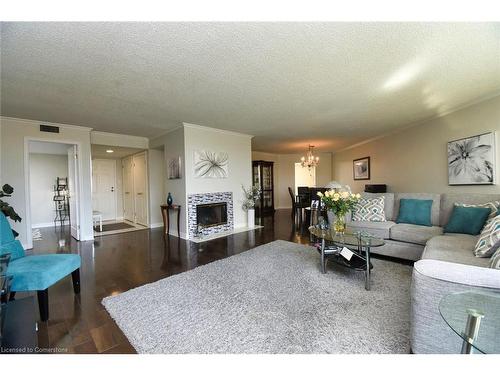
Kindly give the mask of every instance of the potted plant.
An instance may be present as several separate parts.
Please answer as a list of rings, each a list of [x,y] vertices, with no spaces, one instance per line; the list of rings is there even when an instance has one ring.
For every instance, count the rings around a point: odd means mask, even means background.
[[[345,216],[354,209],[360,198],[360,194],[355,194],[348,191],[339,191],[336,189],[326,191],[325,193],[318,192],[317,194],[328,211],[331,211],[335,216],[333,227],[336,232],[343,233],[345,232],[346,224]]]
[[[261,193],[259,187],[255,185],[247,189],[242,185],[243,190],[245,198],[243,202],[242,208],[247,211],[248,223],[248,227],[255,227],[255,206],[256,202],[260,197]]]
[[[0,211],[8,218],[9,218],[15,222],[22,221],[21,217],[17,214],[13,207],[9,205],[10,204],[6,202],[1,199],[0,200]],[[10,197],[12,194],[14,190],[10,185],[6,184],[4,184],[0,190],[0,198],[6,197]],[[16,231],[12,230],[16,238],[19,234]]]

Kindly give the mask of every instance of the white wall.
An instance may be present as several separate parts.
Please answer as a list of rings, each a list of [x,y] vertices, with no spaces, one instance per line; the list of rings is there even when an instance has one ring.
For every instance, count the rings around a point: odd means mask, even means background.
[[[28,165],[25,165],[24,155],[25,141],[31,138],[39,140],[75,143],[79,143],[79,162],[81,167],[80,174],[82,182],[82,188],[80,194],[80,212],[81,216],[80,225],[82,240],[93,240],[92,218],[91,175],[90,128],[71,126],[59,124],[52,124],[42,121],[38,121],[1,117],[2,129],[1,161],[2,183],[8,183],[14,187],[14,194],[9,201],[23,219],[22,223],[11,223],[13,229],[19,232],[21,244],[26,247],[32,247],[32,243],[28,241],[27,232],[31,225],[31,220],[29,220],[27,203],[29,199],[26,195],[25,188],[26,184],[24,171],[28,172]],[[39,132],[39,124],[46,124],[61,126],[59,134]]]
[[[53,188],[56,183],[57,177],[68,177],[68,157],[63,155],[57,155],[30,153],[30,177],[31,223],[32,228],[54,226],[55,210],[55,205],[53,200],[54,194]]]
[[[160,205],[165,203],[166,199],[164,191],[165,185],[165,166],[164,153],[162,150],[150,149],[148,153],[149,200],[150,205],[149,210],[150,219],[149,222],[151,227],[158,227],[163,225]]]
[[[348,184],[356,191],[362,191],[366,183],[387,183],[389,191],[398,192],[469,193],[499,193],[500,189],[498,185],[500,170],[500,97],[496,97],[407,129],[398,133],[334,154],[334,162],[335,180]],[[447,142],[491,131],[496,131],[496,167],[497,185],[469,186],[448,186],[447,151]],[[352,160],[370,155],[371,161],[371,180],[363,181],[354,181],[352,174]]]
[[[233,192],[234,218],[234,228],[247,226],[247,217],[246,213],[242,208],[242,204],[244,197],[242,189],[242,185],[249,187],[252,183],[252,173],[251,136],[243,134],[224,131],[199,126],[190,124],[184,124],[185,151],[186,191],[187,195],[200,193],[223,192]],[[222,179],[195,178],[194,173],[194,150],[206,150],[227,152],[229,157],[228,172],[228,178]]]
[[[276,154],[252,151],[252,160],[274,161],[274,186],[275,208],[291,208],[291,199],[288,192],[288,186],[295,190],[295,163],[299,162],[301,157],[305,154]],[[316,170],[316,185],[319,187],[324,186],[332,180],[332,153],[317,153],[316,155],[320,157],[320,162]]]
[[[164,192],[163,198],[160,203],[166,203],[166,197],[169,191],[172,195],[174,204],[181,205],[180,222],[180,234],[182,238],[186,238],[187,219],[186,214],[187,200],[186,187],[185,153],[184,128],[180,127],[160,137],[154,139],[150,141],[150,148],[163,148],[164,164],[163,184],[164,188],[163,192]],[[169,159],[181,157],[181,178],[169,180],[166,172]],[[175,219],[171,221],[171,234],[177,235],[176,229],[173,223]]]
[[[149,142],[148,138],[142,137],[119,134],[103,132],[95,131],[91,131],[91,143],[96,144],[109,146],[132,147],[132,148],[147,149],[149,146]]]

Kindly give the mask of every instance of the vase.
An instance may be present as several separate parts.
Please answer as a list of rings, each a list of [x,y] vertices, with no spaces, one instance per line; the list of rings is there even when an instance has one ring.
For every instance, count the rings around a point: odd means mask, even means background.
[[[167,201],[167,205],[170,206],[172,205],[173,201],[173,199],[170,192],[168,194]]]
[[[253,228],[255,225],[255,209],[251,208],[253,209],[248,209],[247,212],[248,222],[248,226],[249,228]]]
[[[345,214],[340,214],[340,213],[335,215],[335,219],[333,225],[335,232],[343,234],[345,232],[346,228],[346,223]]]

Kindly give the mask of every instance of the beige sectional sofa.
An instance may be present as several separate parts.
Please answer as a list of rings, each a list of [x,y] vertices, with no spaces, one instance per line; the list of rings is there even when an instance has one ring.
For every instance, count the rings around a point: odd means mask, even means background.
[[[461,339],[446,325],[439,312],[439,303],[444,296],[451,293],[470,291],[486,293],[500,293],[500,270],[489,268],[490,258],[481,258],[474,256],[473,252],[478,236],[463,234],[451,234],[443,233],[443,228],[449,219],[455,203],[480,204],[500,200],[500,194],[430,194],[386,193],[386,222],[349,222],[348,227],[354,230],[363,230],[384,238],[386,242],[385,246],[371,249],[374,253],[416,261],[413,271],[411,290],[411,348],[414,353],[460,353]],[[395,223],[399,210],[399,202],[400,198],[432,199],[432,227]],[[495,335],[495,332],[484,332],[483,335]],[[364,194],[368,196],[378,196],[382,194]],[[492,336],[491,340],[499,339]]]

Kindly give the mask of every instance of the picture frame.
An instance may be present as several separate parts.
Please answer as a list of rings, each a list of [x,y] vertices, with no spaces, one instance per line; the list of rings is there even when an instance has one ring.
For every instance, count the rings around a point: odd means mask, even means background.
[[[181,171],[181,157],[179,156],[177,157],[171,158],[168,160],[167,173],[168,179],[180,179],[182,178]]]
[[[370,180],[370,157],[368,156],[366,157],[365,157],[353,160],[353,179],[356,180]]]
[[[496,178],[496,165],[495,132],[488,132],[451,141],[447,143],[448,182],[449,186],[479,185],[494,185]]]

